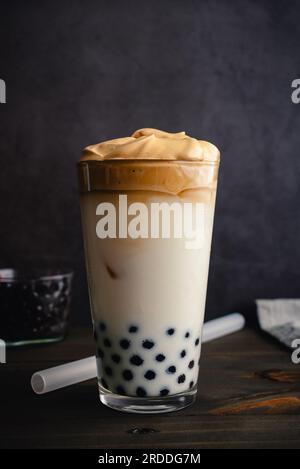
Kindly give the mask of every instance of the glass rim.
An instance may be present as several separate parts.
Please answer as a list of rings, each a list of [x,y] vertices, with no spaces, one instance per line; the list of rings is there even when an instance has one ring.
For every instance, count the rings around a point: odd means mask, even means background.
[[[135,159],[131,158],[125,159],[119,159],[115,158],[113,159],[100,160],[92,159],[80,160],[77,162],[77,166],[87,165],[91,164],[100,165],[111,164],[115,165],[137,164],[141,163],[146,164],[152,165],[154,163],[163,163],[167,165],[178,164],[183,164],[201,166],[220,166],[220,159],[216,161],[202,160],[179,160],[152,158],[154,159]]]
[[[43,281],[56,280],[66,278],[72,279],[74,272],[70,269],[62,270],[64,269],[45,269],[37,268],[33,269],[9,268],[0,268],[0,283],[13,283],[24,282]]]

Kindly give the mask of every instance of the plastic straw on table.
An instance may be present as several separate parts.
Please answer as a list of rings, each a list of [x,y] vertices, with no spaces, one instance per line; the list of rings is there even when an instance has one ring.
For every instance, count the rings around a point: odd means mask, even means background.
[[[245,323],[245,319],[241,314],[237,313],[233,313],[226,316],[222,317],[206,322],[203,326],[202,343],[208,342],[221,337],[240,330],[244,327]]]
[[[40,371],[33,374],[31,380],[31,386],[35,393],[42,394],[52,391],[74,384],[94,378],[97,374],[96,365],[96,358],[93,356],[87,358],[57,366]]]
[[[96,358],[93,356],[90,357],[33,373],[31,380],[31,385],[34,392],[38,394],[43,394],[49,392],[97,377]],[[237,331],[243,328],[245,324],[245,319],[240,313],[234,313],[229,315],[206,322],[203,326],[202,343],[210,341]]]

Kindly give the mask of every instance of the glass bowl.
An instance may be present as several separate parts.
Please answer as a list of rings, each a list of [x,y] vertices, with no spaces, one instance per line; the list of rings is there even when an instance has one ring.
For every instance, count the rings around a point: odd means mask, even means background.
[[[20,270],[10,269],[0,269],[0,339],[4,340],[7,346],[15,346],[28,344],[54,342],[63,339],[67,330],[71,292],[71,288],[73,272],[49,271],[43,271],[37,270],[30,272],[24,272]]]

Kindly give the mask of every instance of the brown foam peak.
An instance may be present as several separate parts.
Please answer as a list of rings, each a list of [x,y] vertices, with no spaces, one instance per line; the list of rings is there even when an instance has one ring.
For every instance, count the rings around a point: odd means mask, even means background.
[[[199,161],[208,161],[215,162],[219,161],[220,155],[219,150],[213,144],[190,137],[183,132],[171,133],[156,129],[150,128],[144,128],[136,131],[129,137],[119,138],[102,142],[97,144],[86,147],[83,151],[81,161],[88,160],[111,160],[115,159],[126,160],[168,160]]]

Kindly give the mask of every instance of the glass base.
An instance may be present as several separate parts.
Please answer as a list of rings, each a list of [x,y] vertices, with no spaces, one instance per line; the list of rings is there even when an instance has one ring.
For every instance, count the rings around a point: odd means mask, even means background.
[[[35,345],[52,343],[62,341],[64,337],[66,336],[63,335],[51,338],[29,339],[21,340],[17,340],[5,342],[7,347],[17,347],[31,345]]]
[[[99,391],[101,403],[115,410],[130,413],[153,414],[177,411],[185,408],[193,404],[196,400],[197,388],[182,393],[170,396],[160,397],[141,397],[118,395],[105,390],[100,384],[99,387]]]

